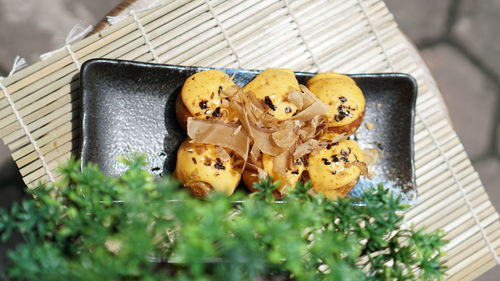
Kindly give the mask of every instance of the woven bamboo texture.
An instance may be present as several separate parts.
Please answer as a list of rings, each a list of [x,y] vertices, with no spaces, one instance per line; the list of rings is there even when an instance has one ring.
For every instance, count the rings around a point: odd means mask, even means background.
[[[500,250],[500,224],[497,213],[491,203],[458,138],[447,119],[445,110],[440,106],[439,93],[432,78],[416,53],[398,29],[393,17],[381,0],[338,0],[316,1],[295,0],[235,1],[207,0],[183,1],[168,1],[152,10],[131,15],[118,23],[60,50],[47,59],[24,69],[0,81],[0,137],[9,147],[27,186],[34,187],[39,182],[57,180],[58,176],[54,169],[72,155],[77,155],[80,148],[80,112],[79,69],[81,64],[88,59],[100,57],[173,64],[260,69],[268,67],[285,67],[300,71],[337,71],[347,73],[388,72],[406,72],[416,77],[419,87],[415,128],[415,161],[419,199],[419,204],[406,214],[406,220],[417,226],[425,226],[432,230],[439,228],[444,229],[450,242],[447,248],[446,264],[449,268],[446,275],[449,280],[472,280],[498,263]]]

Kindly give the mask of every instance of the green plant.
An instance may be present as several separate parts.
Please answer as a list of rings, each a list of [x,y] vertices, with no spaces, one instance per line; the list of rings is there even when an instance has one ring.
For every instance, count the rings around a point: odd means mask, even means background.
[[[263,179],[256,187],[261,191],[249,196],[238,194],[230,198],[214,193],[205,200],[192,198],[169,177],[157,182],[144,168],[144,156],[124,161],[130,168],[121,177],[114,178],[103,175],[95,164],[81,170],[79,161],[72,160],[60,170],[64,178],[59,182],[29,191],[37,198],[14,205],[10,211],[0,210],[0,237],[6,242],[14,231],[22,234],[25,241],[8,254],[11,263],[5,275],[14,280],[271,280],[434,280],[442,279],[444,268],[441,262],[443,241],[441,232],[428,233],[418,230],[401,228],[402,217],[399,213],[407,207],[380,186],[374,188],[359,198],[349,198],[333,201],[317,196],[312,197],[307,194],[310,184],[298,184],[294,191],[286,197],[286,203],[275,203],[271,191],[279,185]],[[235,204],[235,199],[245,199],[243,203]]]

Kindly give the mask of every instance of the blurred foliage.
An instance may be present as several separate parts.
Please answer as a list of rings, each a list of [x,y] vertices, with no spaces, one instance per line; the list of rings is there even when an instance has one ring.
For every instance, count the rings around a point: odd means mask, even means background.
[[[426,233],[422,230],[402,228],[402,211],[408,208],[381,186],[375,187],[359,198],[347,198],[335,201],[307,194],[311,185],[299,183],[283,204],[274,200],[271,191],[280,185],[265,179],[254,186],[261,191],[251,194],[236,194],[229,198],[222,194],[213,193],[205,200],[193,198],[168,176],[158,182],[144,169],[145,157],[123,160],[129,168],[122,176],[115,178],[103,175],[97,166],[90,165],[82,170],[78,161],[72,160],[60,170],[64,178],[55,184],[43,185],[29,192],[36,198],[16,204],[9,211],[0,209],[0,232],[2,241],[7,241],[15,231],[23,236],[24,242],[8,253],[10,264],[4,277],[14,280],[267,280],[442,280],[444,269],[441,261],[443,241],[441,232]]]

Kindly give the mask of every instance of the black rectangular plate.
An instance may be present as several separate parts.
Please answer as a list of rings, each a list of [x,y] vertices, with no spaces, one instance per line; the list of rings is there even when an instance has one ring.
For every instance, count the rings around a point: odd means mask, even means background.
[[[105,174],[116,176],[122,173],[125,167],[117,161],[119,156],[126,156],[134,152],[147,153],[148,167],[155,175],[166,174],[174,170],[177,148],[187,135],[178,125],[175,115],[175,100],[184,82],[190,75],[209,68],[201,67],[162,65],[128,61],[102,59],[88,60],[81,68],[81,82],[83,98],[83,140],[81,156],[83,166],[89,162],[97,163]],[[406,74],[396,73],[385,73],[381,74],[358,74],[350,75],[365,94],[366,102],[366,110],[365,121],[374,124],[374,129],[368,130],[363,124],[358,130],[355,137],[363,148],[378,147],[383,152],[375,168],[376,175],[372,180],[362,179],[350,194],[355,196],[368,185],[382,183],[399,194],[410,204],[416,203],[416,193],[413,148],[413,127],[417,86],[414,78]],[[235,83],[242,86],[251,80],[261,71],[238,69],[221,69],[234,78]],[[304,84],[315,74],[297,71],[296,76],[300,83]]]

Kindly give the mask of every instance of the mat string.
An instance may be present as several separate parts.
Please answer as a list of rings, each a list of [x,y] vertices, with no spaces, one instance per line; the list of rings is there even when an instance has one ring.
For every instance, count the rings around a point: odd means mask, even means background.
[[[144,7],[142,7],[144,1],[137,1],[127,8],[131,11],[133,10],[137,13],[150,11],[151,10],[161,6],[167,0],[156,0],[149,3]],[[113,25],[129,17],[130,13],[131,12],[115,16],[107,16],[106,18],[107,22],[111,25]]]
[[[76,57],[75,53],[73,52],[70,46],[70,44],[69,46],[68,44],[64,46],[71,58],[73,62],[77,68],[77,71],[81,70],[80,69],[80,64],[77,58]]]
[[[89,33],[93,30],[93,25],[84,26],[80,23],[74,26],[70,31],[67,36],[65,40],[65,45],[62,47],[52,51],[40,55],[40,60],[46,60],[56,53],[62,50],[66,50],[79,70],[80,68],[80,64],[76,57],[75,53],[71,49],[70,45],[75,42],[85,37]]]
[[[26,60],[22,57],[18,56],[16,56],[11,70],[8,75],[8,77],[13,75],[14,73],[23,68],[27,66],[28,66],[28,64]]]
[[[145,42],[145,43],[153,57],[155,62],[160,63],[159,57],[157,55],[148,37],[144,28],[136,14],[135,10],[131,10],[130,13],[130,14],[135,22]]]
[[[11,97],[6,88],[3,84],[4,77],[0,77],[0,89],[3,93],[13,112],[20,126],[28,138],[29,142],[31,143],[41,162],[46,174],[51,182],[55,181],[52,173],[49,168],[44,156],[40,148],[35,140],[32,135],[30,131],[24,122],[19,111],[17,109],[14,102]],[[26,65],[26,61],[21,57],[17,56],[15,60],[11,71],[8,76],[12,76],[15,72]]]
[[[484,229],[481,225],[480,219],[478,217],[469,199],[468,199],[463,186],[459,180],[454,168],[451,166],[450,161],[432,133],[428,125],[425,120],[421,115],[417,113],[416,115],[422,123],[424,127],[428,132],[432,140],[436,145],[437,149],[444,159],[448,169],[452,174],[453,179],[457,186],[459,191],[464,199],[464,200],[472,215],[475,222],[479,228],[485,242],[493,256],[497,264],[500,264],[500,258],[497,254],[494,247],[491,242],[486,233]]]
[[[231,42],[231,41],[224,27],[223,26],[210,2],[210,0],[205,0],[206,5],[207,3],[208,8],[220,29],[232,53],[235,57],[238,68],[241,68],[241,60],[238,54],[237,53],[235,48]]]
[[[454,168],[451,166],[449,158],[448,158],[430,129],[427,123],[423,117],[417,112],[416,116],[417,116],[427,132],[436,146],[440,154],[444,159],[448,169],[452,174],[453,179],[467,206],[471,213],[476,224],[479,228],[481,234],[487,246],[495,259],[496,263],[500,265],[500,259],[497,254],[494,247],[491,242],[481,224],[480,220],[477,215],[472,205],[465,192],[464,188],[457,175]],[[365,16],[366,19],[377,41],[377,43],[380,47],[388,63],[389,68],[392,72],[396,71],[390,59],[381,42],[380,38],[373,25],[362,3],[362,0],[358,0],[358,3]]]
[[[310,54],[313,65],[315,65],[317,73],[318,72],[320,72],[320,67],[318,62],[315,57],[313,52],[306,40],[303,32],[296,17],[291,8],[288,0],[283,0],[290,16],[297,27],[297,30],[302,41],[304,45]]]
[[[358,5],[361,9],[372,33],[375,37],[377,44],[380,48],[381,49],[381,53],[384,55],[386,60],[388,64],[388,68],[390,68],[394,72],[394,68],[391,62],[387,53],[383,47],[382,42],[379,35],[375,30],[376,30],[363,4],[362,5],[362,0],[357,0],[358,4]]]

